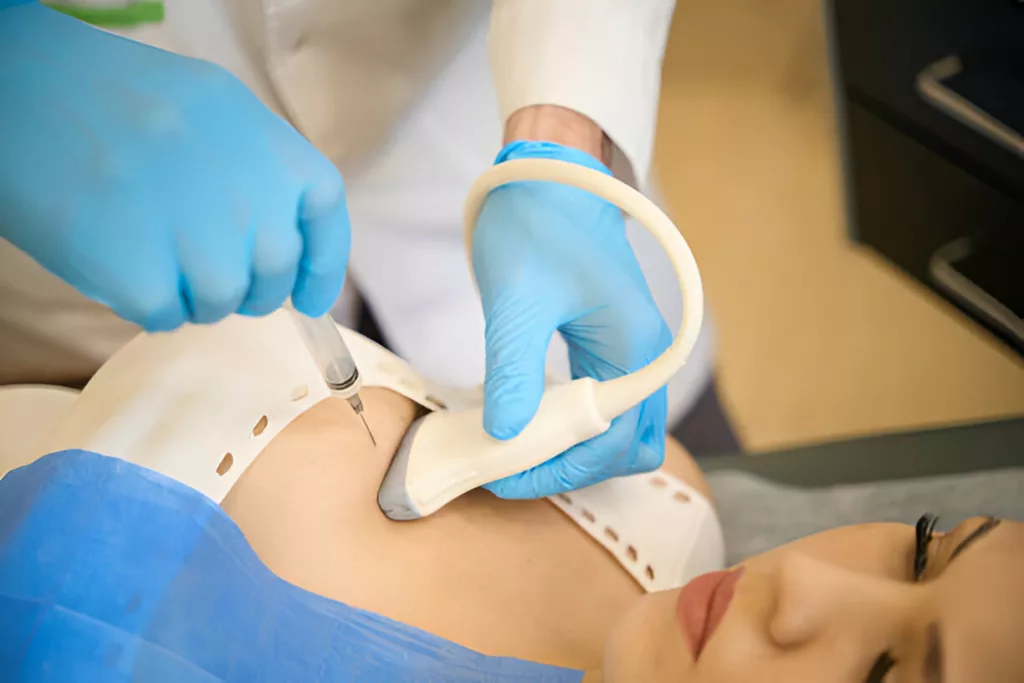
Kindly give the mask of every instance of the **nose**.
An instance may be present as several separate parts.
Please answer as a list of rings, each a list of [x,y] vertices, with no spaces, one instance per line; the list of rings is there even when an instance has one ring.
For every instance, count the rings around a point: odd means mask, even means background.
[[[792,553],[780,560],[776,604],[769,626],[770,637],[782,648],[793,648],[808,644],[815,640],[854,637],[863,645],[872,644],[864,641],[877,639],[880,647],[884,647],[889,635],[897,627],[906,606],[908,586],[888,578],[859,573],[798,553]]]

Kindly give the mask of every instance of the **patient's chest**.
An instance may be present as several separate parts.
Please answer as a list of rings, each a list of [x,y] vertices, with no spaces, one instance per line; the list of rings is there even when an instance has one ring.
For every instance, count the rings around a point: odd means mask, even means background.
[[[707,501],[681,482],[653,475],[607,482],[573,494],[573,500],[506,502],[475,491],[423,521],[389,522],[377,508],[376,493],[392,456],[421,405],[437,405],[412,370],[386,351],[351,333],[349,342],[365,380],[366,417],[377,441],[376,449],[346,402],[331,398],[285,310],[261,319],[234,317],[213,326],[186,326],[171,334],[139,337],[115,355],[91,381],[41,452],[84,448],[139,464],[184,483],[224,506],[268,568],[300,587],[406,622],[480,651],[576,667],[596,666],[608,627],[641,591],[677,586],[699,573],[722,567],[721,534]]]
[[[346,428],[345,403],[326,401],[299,418],[274,440],[240,480],[223,504],[264,562],[281,577],[309,590],[417,626],[479,651],[580,668],[597,666],[605,637],[613,622],[643,590],[604,550],[547,501],[502,501],[483,491],[473,492],[423,521],[399,523],[387,520],[376,506],[376,492],[396,443],[414,414],[410,402],[388,391],[365,391],[366,412],[381,450],[375,451]]]

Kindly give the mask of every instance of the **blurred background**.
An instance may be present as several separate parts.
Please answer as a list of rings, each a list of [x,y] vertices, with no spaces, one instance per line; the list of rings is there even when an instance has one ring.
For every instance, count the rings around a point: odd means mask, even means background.
[[[847,233],[835,110],[822,5],[818,0],[721,0],[702,2],[679,0],[665,62],[656,161],[662,191],[672,215],[695,251],[719,330],[718,369],[725,402],[747,450],[755,452],[845,437],[1024,415],[1024,366],[1021,356],[943,298],[872,250],[851,241]]]

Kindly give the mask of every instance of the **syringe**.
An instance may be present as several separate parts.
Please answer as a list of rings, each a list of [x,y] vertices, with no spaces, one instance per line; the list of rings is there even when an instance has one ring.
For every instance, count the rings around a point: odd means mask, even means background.
[[[363,422],[372,441],[376,445],[375,439],[367,424],[363,414],[364,408],[358,392],[361,388],[361,378],[357,367],[341,335],[332,319],[327,315],[317,318],[310,318],[292,309],[292,314],[298,329],[321,374],[332,393],[346,400]]]

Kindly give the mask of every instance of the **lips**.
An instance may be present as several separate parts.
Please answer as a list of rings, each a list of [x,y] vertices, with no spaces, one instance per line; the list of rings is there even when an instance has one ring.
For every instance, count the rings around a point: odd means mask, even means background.
[[[682,588],[677,603],[677,617],[690,645],[695,661],[699,658],[706,644],[723,618],[734,595],[736,586],[743,575],[744,567],[733,569],[713,572],[696,577]]]

